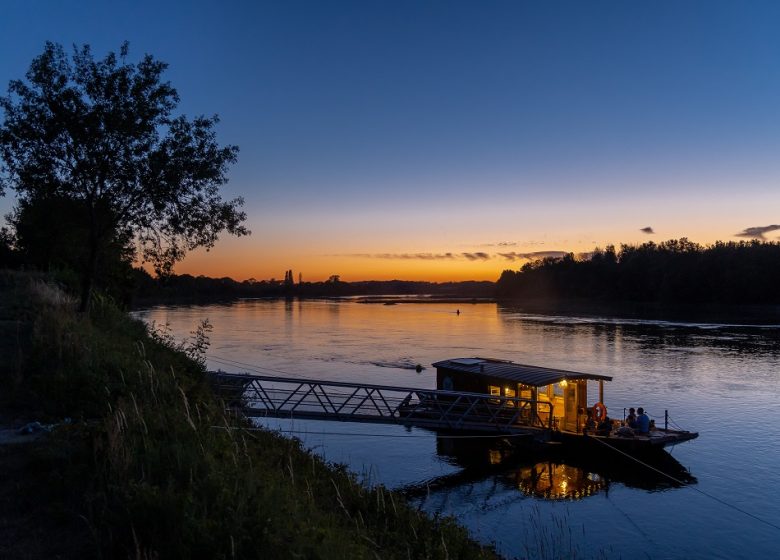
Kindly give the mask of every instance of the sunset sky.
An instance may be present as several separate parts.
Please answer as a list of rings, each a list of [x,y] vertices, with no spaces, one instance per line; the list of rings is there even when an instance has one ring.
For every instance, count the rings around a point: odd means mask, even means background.
[[[176,272],[261,279],[282,278],[286,269],[314,281],[339,273],[342,279],[495,280],[503,269],[520,267],[528,256],[590,251],[597,246],[685,237],[701,243],[737,239],[739,231],[780,224],[780,3],[719,1],[413,1],[143,2],[5,0],[0,21],[0,85],[22,76],[47,39],[66,45],[89,43],[99,57],[128,39],[132,61],[147,52],[170,64],[167,77],[181,94],[181,113],[219,115],[218,140],[241,147],[238,164],[233,167],[225,195],[245,197],[250,238],[223,238],[212,251],[196,251],[177,267]],[[12,197],[0,199],[3,214],[11,208]],[[766,240],[778,239],[779,229],[766,233]]]

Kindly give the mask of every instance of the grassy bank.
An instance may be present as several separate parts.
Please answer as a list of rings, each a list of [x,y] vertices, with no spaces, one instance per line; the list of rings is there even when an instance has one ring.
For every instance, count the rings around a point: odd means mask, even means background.
[[[401,497],[383,488],[366,489],[341,467],[329,465],[301,448],[298,442],[267,431],[249,431],[241,419],[228,417],[208,386],[197,352],[198,346],[178,347],[163,337],[149,335],[144,325],[127,317],[108,302],[97,300],[88,317],[73,313],[74,302],[41,279],[5,273],[0,278],[0,309],[5,361],[0,371],[4,417],[22,418],[61,423],[36,449],[31,459],[58,519],[79,526],[87,539],[79,554],[108,558],[492,558],[496,555],[471,541],[463,528],[446,519],[432,519],[407,505]]]

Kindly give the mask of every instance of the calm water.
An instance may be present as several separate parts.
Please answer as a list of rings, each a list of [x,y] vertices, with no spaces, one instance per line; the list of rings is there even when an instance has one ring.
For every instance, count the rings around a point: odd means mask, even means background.
[[[690,488],[654,484],[601,467],[526,456],[511,468],[485,471],[464,470],[449,442],[421,429],[326,422],[270,421],[266,424],[301,438],[305,444],[330,460],[345,463],[370,482],[411,490],[415,502],[427,511],[453,515],[483,542],[493,542],[509,557],[534,555],[539,546],[565,557],[654,558],[775,558],[780,542],[779,531],[698,492],[693,487],[780,526],[780,325],[720,325],[532,314],[494,304],[461,305],[457,316],[454,304],[419,304],[384,305],[326,301],[293,302],[252,300],[228,305],[153,308],[136,314],[145,320],[169,325],[176,336],[183,339],[205,318],[213,324],[209,365],[213,369],[248,372],[250,365],[259,373],[428,388],[435,387],[435,371],[429,364],[440,359],[478,355],[615,376],[606,386],[605,400],[613,417],[621,417],[623,407],[643,406],[662,423],[664,408],[683,428],[701,432],[699,439],[676,446],[671,453],[698,481]],[[595,402],[596,387],[591,383],[588,402]],[[419,373],[412,368],[419,363],[428,368]],[[548,499],[552,493],[565,499]]]

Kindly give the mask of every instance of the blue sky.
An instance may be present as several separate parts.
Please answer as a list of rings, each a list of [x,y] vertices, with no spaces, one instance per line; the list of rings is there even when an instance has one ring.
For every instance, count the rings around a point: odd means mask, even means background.
[[[129,40],[132,60],[147,52],[170,64],[167,76],[180,93],[182,113],[220,115],[219,139],[242,148],[226,193],[245,196],[252,238],[224,240],[210,253],[196,252],[178,268],[184,272],[267,278],[292,268],[315,280],[336,272],[347,278],[496,278],[502,269],[516,265],[496,256],[481,261],[392,258],[403,255],[474,251],[507,242],[520,253],[541,250],[588,251],[596,245],[687,237],[704,243],[733,237],[744,228],[780,223],[780,126],[780,5],[773,2],[660,1],[416,2],[78,2],[9,0],[0,23],[0,83],[22,76],[47,39],[67,45],[89,43],[99,56]],[[651,225],[658,234],[649,237],[638,229]]]

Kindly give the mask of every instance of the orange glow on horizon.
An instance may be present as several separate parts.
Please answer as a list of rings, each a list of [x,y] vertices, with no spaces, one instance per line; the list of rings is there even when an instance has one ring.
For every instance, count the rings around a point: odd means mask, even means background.
[[[286,271],[292,269],[296,283],[300,274],[304,282],[324,281],[333,275],[338,275],[342,281],[397,280],[440,282],[461,281],[496,281],[504,270],[519,270],[529,259],[508,260],[502,253],[531,253],[554,250],[578,254],[591,252],[596,247],[603,248],[611,244],[619,248],[621,241],[559,243],[550,242],[543,246],[514,246],[509,249],[498,247],[471,246],[458,253],[453,252],[447,257],[448,250],[407,252],[388,250],[362,253],[330,254],[324,249],[314,254],[312,246],[302,247],[294,243],[284,246],[259,247],[251,238],[226,238],[210,251],[198,250],[192,252],[175,267],[175,274],[189,274],[194,276],[227,277],[240,281],[252,278],[258,280],[283,279]],[[638,244],[649,241],[660,242],[681,237],[638,234],[635,238],[623,241],[628,244]],[[690,239],[703,245],[713,244],[719,237],[712,235],[701,235]],[[486,257],[474,257],[479,252],[485,253]],[[471,256],[471,260],[465,256],[466,252]]]
[[[174,269],[177,274],[203,275],[213,277],[230,277],[239,281],[253,278],[257,280],[282,279],[286,270],[292,269],[296,283],[300,272],[304,282],[324,281],[333,275],[339,275],[342,281],[387,280],[401,280],[437,282],[483,280],[496,281],[504,269],[520,267],[523,263],[492,260],[481,262],[466,262],[459,260],[443,261],[402,260],[374,258],[334,257],[287,258],[281,257],[262,259],[230,258],[226,255],[218,255],[214,251],[201,255],[192,254]]]

